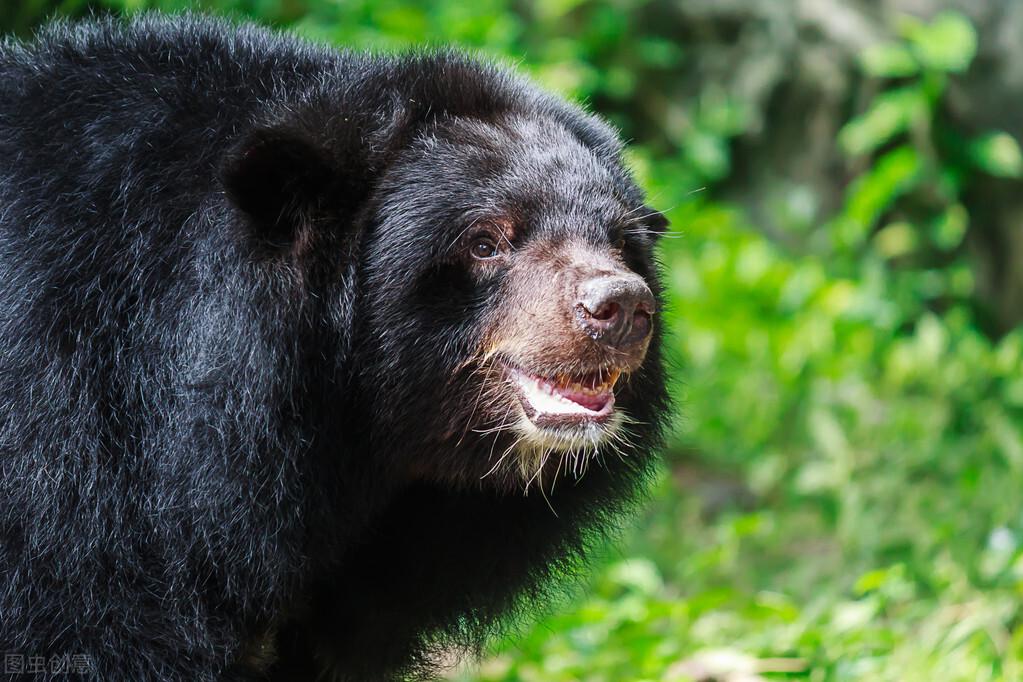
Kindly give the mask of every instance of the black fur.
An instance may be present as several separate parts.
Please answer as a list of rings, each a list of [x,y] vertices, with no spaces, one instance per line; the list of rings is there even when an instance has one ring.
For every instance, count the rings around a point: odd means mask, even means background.
[[[93,678],[108,680],[320,679],[371,680],[428,672],[436,653],[452,646],[475,647],[508,615],[538,597],[630,503],[649,468],[665,400],[657,338],[618,399],[636,419],[635,446],[546,495],[508,491],[481,481],[492,439],[473,434],[456,442],[443,434],[470,417],[472,398],[450,380],[478,342],[482,320],[500,303],[499,282],[472,281],[446,254],[472,212],[500,203],[535,234],[553,238],[567,231],[599,244],[618,209],[641,210],[642,196],[621,164],[619,142],[602,123],[501,69],[449,52],[383,57],[334,51],[256,28],[196,17],[146,17],[125,24],[111,20],[48,27],[33,42],[0,46],[0,653],[89,656]],[[657,289],[650,251],[657,216],[629,240],[628,262]],[[410,474],[423,462],[440,473],[435,480]],[[252,663],[265,643],[269,668]]]

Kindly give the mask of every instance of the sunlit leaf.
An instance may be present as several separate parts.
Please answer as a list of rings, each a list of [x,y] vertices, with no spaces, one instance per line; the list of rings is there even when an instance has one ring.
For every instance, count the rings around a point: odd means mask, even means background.
[[[919,88],[910,86],[886,92],[878,96],[868,109],[845,125],[839,135],[839,142],[845,152],[851,155],[859,155],[871,152],[898,134],[907,131],[913,122],[927,115],[927,100]]]
[[[1003,132],[994,132],[980,137],[970,143],[969,150],[970,156],[977,167],[994,176],[1016,178],[1023,177],[1023,154],[1017,141],[1011,136]]]
[[[926,67],[940,71],[955,72],[963,72],[968,68],[977,51],[977,34],[971,22],[964,16],[956,12],[942,12],[930,23],[923,23],[916,20],[905,20],[903,31],[919,59]]]
[[[956,203],[946,209],[937,219],[931,229],[932,239],[935,245],[940,249],[946,251],[951,251],[959,246],[966,234],[969,220],[969,216],[964,206]]]
[[[905,45],[890,43],[874,44],[866,49],[860,55],[861,68],[869,75],[881,78],[897,78],[915,75],[919,70],[919,63],[911,50]]]
[[[917,247],[919,243],[915,227],[911,224],[904,221],[900,221],[888,225],[878,231],[874,238],[874,243],[877,250],[884,257],[892,259],[901,257],[913,252]]]
[[[921,177],[923,163],[918,152],[913,147],[901,146],[882,156],[869,171],[854,182],[849,191],[845,208],[837,220],[831,224],[836,245],[845,248],[856,247],[866,240],[872,228],[894,201],[918,183]]]

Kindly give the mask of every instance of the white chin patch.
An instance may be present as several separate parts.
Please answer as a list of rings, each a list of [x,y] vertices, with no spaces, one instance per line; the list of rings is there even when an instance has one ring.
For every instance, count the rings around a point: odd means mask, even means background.
[[[606,421],[599,423],[592,422],[570,427],[564,426],[555,427],[541,426],[523,414],[515,425],[515,429],[520,436],[517,448],[522,455],[531,457],[551,452],[576,453],[582,455],[593,454],[599,445],[610,438],[622,425],[624,418],[620,413],[614,412]]]

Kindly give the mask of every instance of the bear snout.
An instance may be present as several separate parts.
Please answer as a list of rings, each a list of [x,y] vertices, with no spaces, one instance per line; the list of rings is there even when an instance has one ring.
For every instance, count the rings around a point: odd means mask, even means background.
[[[579,287],[578,299],[574,306],[576,320],[585,333],[594,340],[619,351],[629,352],[638,349],[650,336],[655,305],[653,294],[642,278],[631,273],[596,277],[585,280]]]

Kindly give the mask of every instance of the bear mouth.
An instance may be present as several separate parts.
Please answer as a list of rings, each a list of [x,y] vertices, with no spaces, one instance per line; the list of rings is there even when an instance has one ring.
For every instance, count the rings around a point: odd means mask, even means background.
[[[526,417],[537,427],[552,428],[575,428],[605,424],[611,419],[614,413],[615,398],[614,387],[621,373],[620,369],[606,369],[579,375],[561,374],[552,377],[535,374],[514,366],[506,365],[506,374]]]

